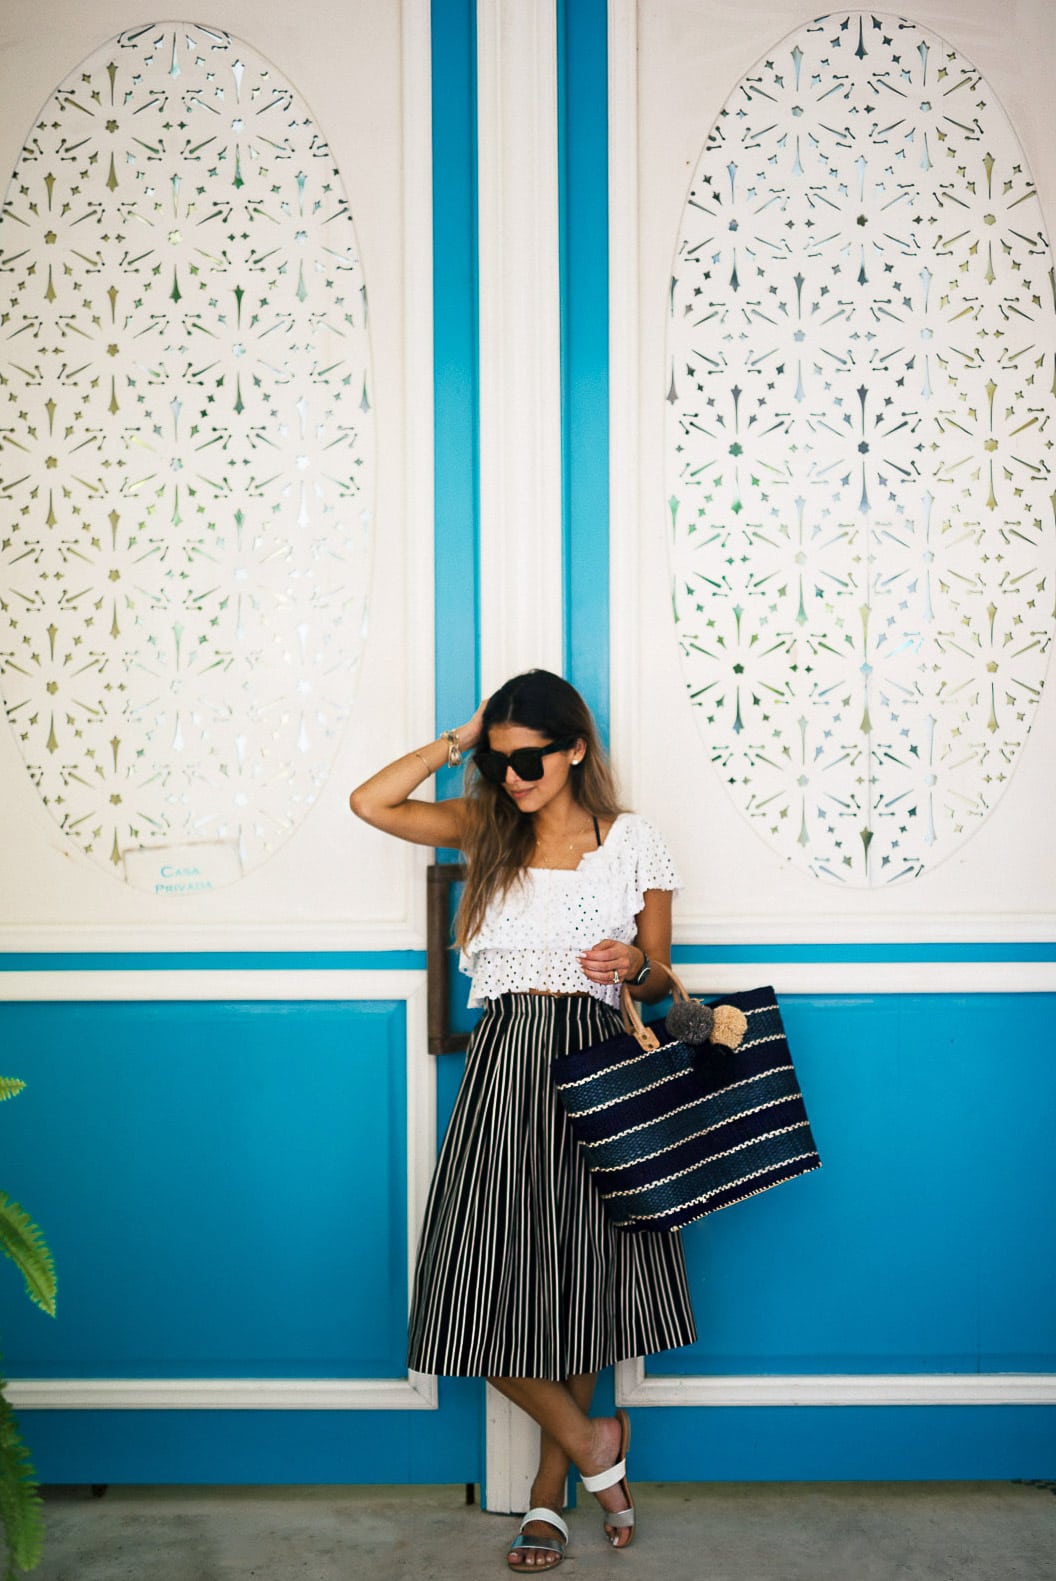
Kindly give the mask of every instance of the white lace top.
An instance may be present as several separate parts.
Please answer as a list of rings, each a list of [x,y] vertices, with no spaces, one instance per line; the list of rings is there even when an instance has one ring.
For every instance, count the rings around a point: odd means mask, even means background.
[[[558,993],[586,992],[616,1007],[620,999],[617,986],[590,983],[578,965],[578,955],[605,938],[633,942],[646,889],[677,890],[679,882],[668,848],[655,828],[641,816],[625,813],[618,816],[601,846],[586,853],[575,870],[528,868],[501,901],[491,903],[481,927],[460,959],[460,968],[471,976],[470,1007],[505,993],[540,989]]]

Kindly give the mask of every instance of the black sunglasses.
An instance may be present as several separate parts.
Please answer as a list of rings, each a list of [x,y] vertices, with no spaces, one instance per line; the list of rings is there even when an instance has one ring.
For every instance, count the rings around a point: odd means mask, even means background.
[[[518,779],[526,781],[536,781],[543,777],[543,758],[549,754],[570,749],[575,745],[577,737],[566,737],[542,747],[528,747],[517,749],[509,755],[490,749],[478,749],[475,754],[475,763],[482,776],[491,782],[500,785],[504,783],[508,768],[512,767]]]

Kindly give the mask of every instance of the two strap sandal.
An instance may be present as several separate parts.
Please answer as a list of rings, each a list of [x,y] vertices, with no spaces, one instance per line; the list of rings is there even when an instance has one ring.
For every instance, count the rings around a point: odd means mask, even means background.
[[[508,1562],[515,1571],[541,1571],[555,1568],[564,1558],[569,1536],[568,1527],[559,1513],[546,1507],[533,1507],[524,1515],[518,1535],[513,1540],[508,1551]],[[633,1535],[636,1517],[633,1499],[626,1481],[627,1471],[626,1458],[630,1440],[630,1421],[625,1411],[617,1410],[616,1415],[621,1427],[621,1441],[618,1461],[610,1468],[593,1476],[581,1476],[581,1484],[588,1493],[596,1494],[621,1483],[627,1486],[627,1507],[619,1512],[603,1511],[603,1527],[617,1530],[630,1529]],[[531,1523],[545,1523],[560,1535],[554,1537],[544,1537],[528,1534],[524,1529]],[[534,1552],[555,1556],[540,1563],[513,1562],[513,1555]],[[610,1538],[613,1546],[628,1547],[633,1537],[618,1545],[615,1538]]]
[[[559,1513],[547,1507],[540,1506],[529,1509],[522,1521],[518,1534],[510,1545],[507,1558],[510,1568],[516,1571],[541,1571],[555,1568],[564,1557],[569,1535],[568,1527]],[[529,1534],[524,1530],[530,1523],[545,1523],[559,1533],[559,1537],[547,1537]],[[522,1561],[513,1563],[513,1555],[535,1552],[556,1556],[541,1563],[526,1564]]]

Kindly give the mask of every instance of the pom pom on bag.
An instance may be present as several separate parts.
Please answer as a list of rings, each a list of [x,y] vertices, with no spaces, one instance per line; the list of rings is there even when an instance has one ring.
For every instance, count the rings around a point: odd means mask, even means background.
[[[747,1030],[747,1018],[742,1010],[732,1004],[720,1003],[714,1009],[714,1020],[710,1040],[715,1044],[735,1050],[740,1046]]]
[[[554,1081],[610,1220],[623,1231],[671,1230],[821,1166],[772,987],[766,987],[703,1004],[691,999],[672,973],[676,999],[667,1020],[645,1026],[626,989],[621,997],[625,1033],[553,1060]]]
[[[715,1019],[715,1010],[697,999],[688,998],[675,1002],[667,1018],[667,1029],[670,1037],[684,1043],[698,1045],[704,1043],[711,1037]]]

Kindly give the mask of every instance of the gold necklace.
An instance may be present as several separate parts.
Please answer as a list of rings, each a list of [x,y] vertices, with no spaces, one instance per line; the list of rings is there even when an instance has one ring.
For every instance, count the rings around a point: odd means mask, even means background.
[[[593,834],[593,825],[586,825],[576,833],[574,838],[561,837],[556,843],[558,854],[563,856],[565,852],[575,854],[587,836]],[[536,836],[535,843],[535,852],[539,861],[537,865],[553,868],[556,864],[553,855],[548,855],[543,842]]]

